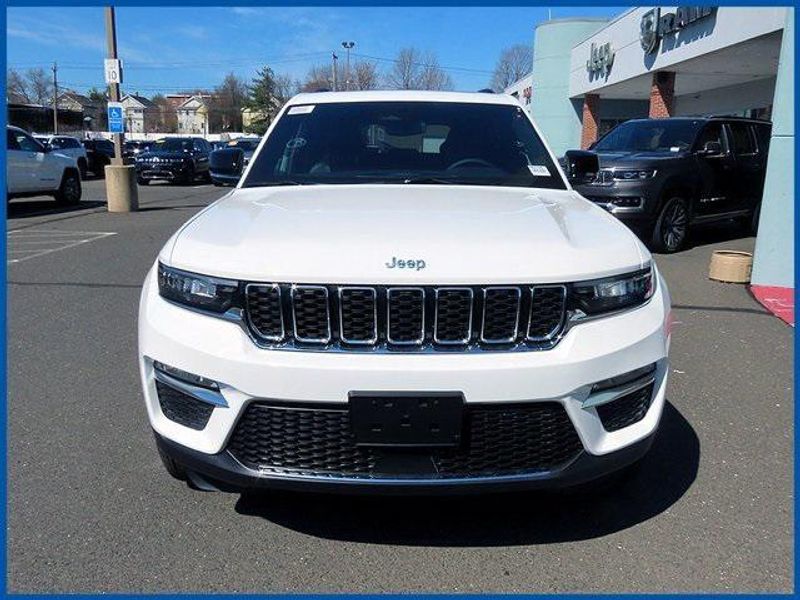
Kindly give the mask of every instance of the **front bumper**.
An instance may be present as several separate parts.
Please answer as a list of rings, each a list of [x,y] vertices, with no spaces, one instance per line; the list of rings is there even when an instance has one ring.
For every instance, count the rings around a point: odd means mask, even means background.
[[[384,354],[301,352],[259,349],[239,324],[195,313],[167,302],[158,295],[155,268],[145,281],[139,313],[139,352],[142,383],[150,422],[164,451],[201,476],[238,487],[290,487],[315,485],[343,487],[437,489],[441,487],[475,488],[517,486],[534,487],[568,485],[615,470],[642,455],[656,431],[665,401],[670,320],[668,291],[660,276],[655,296],[643,307],[573,326],[556,347],[548,351],[423,354]],[[579,455],[558,469],[500,477],[432,480],[407,477],[398,479],[332,478],[275,475],[244,467],[228,453],[228,443],[244,411],[254,402],[268,400],[312,407],[333,403],[345,407],[352,391],[388,392],[409,391],[457,391],[463,393],[467,405],[518,405],[522,403],[553,402],[562,405],[583,447]],[[216,407],[201,430],[185,426],[166,417],[159,402],[153,365],[154,360],[218,382],[225,406]],[[655,363],[657,367],[652,397],[645,415],[632,425],[613,431],[606,431],[595,407],[586,404],[594,383]]]
[[[186,177],[188,167],[183,164],[150,163],[142,164],[137,163],[136,168],[136,173],[138,178],[146,180],[158,180],[175,181]]]
[[[241,177],[241,175],[237,175],[229,174],[222,173],[211,170],[210,175],[213,182],[218,183],[234,185],[237,184]]]
[[[576,191],[587,199],[600,206],[612,214],[631,229],[639,233],[649,232],[655,221],[656,217],[655,210],[658,200],[657,196],[654,192],[654,186],[652,181],[648,180],[643,182],[630,182],[616,183],[610,186],[592,185],[577,186]],[[623,206],[617,206],[615,202],[619,202]]]

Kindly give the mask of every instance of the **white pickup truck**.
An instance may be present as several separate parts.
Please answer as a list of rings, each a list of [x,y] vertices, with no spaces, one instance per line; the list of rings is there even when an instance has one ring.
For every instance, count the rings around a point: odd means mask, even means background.
[[[59,204],[68,205],[76,204],[80,201],[82,193],[80,173],[76,159],[48,149],[19,127],[7,126],[7,200],[17,197],[44,195],[52,195]]]

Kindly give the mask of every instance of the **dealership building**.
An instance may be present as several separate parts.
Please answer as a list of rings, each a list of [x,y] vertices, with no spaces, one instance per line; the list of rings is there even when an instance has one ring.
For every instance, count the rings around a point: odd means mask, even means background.
[[[767,119],[773,122],[770,156],[753,271],[753,285],[793,289],[794,240],[794,8],[784,7],[648,7],[634,7],[611,19],[585,18],[552,19],[535,26],[533,67],[529,110],[558,156],[573,148],[585,148],[616,124],[632,118],[710,115],[734,115]]]

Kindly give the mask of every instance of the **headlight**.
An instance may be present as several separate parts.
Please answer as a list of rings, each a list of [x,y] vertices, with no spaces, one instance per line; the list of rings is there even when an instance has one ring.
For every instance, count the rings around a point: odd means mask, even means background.
[[[656,174],[656,170],[617,169],[613,171],[613,178],[616,180],[640,180],[652,178]]]
[[[224,313],[235,304],[238,291],[238,282],[195,274],[167,267],[159,262],[158,273],[159,294],[164,298],[190,307],[217,313]]]
[[[655,279],[652,267],[651,267],[628,274],[573,284],[572,295],[577,317],[594,315],[636,306],[642,304],[652,296],[655,290]]]

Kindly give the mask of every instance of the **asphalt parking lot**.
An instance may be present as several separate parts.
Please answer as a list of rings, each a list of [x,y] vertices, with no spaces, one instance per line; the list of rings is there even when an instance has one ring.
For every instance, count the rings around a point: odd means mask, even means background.
[[[104,211],[104,182],[88,181],[81,207],[57,212],[48,199],[12,202],[8,222],[8,589],[9,593],[122,591],[337,592],[429,591],[446,592],[680,592],[684,591],[789,592],[793,589],[793,330],[756,304],[744,287],[710,282],[706,277],[710,252],[720,248],[752,250],[754,238],[738,238],[733,226],[700,231],[691,250],[656,259],[670,286],[676,319],[667,407],[660,433],[640,472],[619,488],[592,495],[531,494],[425,499],[366,498],[291,494],[247,495],[197,492],[169,478],[159,462],[139,388],[136,354],[136,314],[141,283],[163,242],[190,216],[227,191],[213,186],[140,188],[141,212],[115,216]]]

